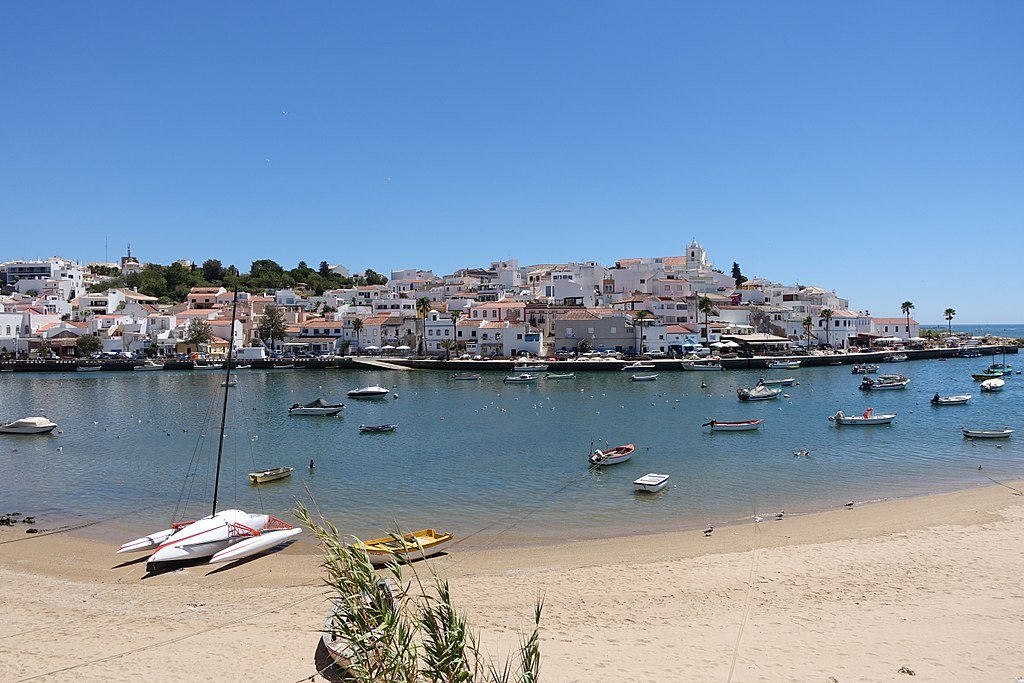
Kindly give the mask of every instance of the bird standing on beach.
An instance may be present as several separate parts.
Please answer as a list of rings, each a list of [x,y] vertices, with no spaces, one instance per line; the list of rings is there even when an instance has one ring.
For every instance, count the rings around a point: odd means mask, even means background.
[[[708,528],[705,529],[703,533],[704,533],[705,537],[707,537],[711,535],[713,531],[713,526],[709,525]]]
[[[776,519],[779,520],[783,519],[783,518],[785,514],[785,510],[781,511],[776,515]]]
[[[851,508],[855,505],[855,501],[850,501],[845,504],[846,509],[847,508]]]

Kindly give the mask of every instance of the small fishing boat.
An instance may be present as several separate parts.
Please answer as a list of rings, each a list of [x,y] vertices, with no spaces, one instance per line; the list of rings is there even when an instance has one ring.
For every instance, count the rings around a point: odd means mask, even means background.
[[[775,361],[767,361],[767,367],[770,369],[795,369],[801,366],[801,360],[777,360]]]
[[[156,371],[163,370],[163,365],[154,362],[150,360],[146,360],[142,365],[138,365],[133,367],[133,371]]]
[[[271,468],[249,473],[249,477],[250,483],[254,485],[266,483],[272,481],[279,480],[291,476],[294,468],[286,466]]]
[[[862,390],[872,391],[904,389],[909,383],[909,379],[901,375],[880,375],[874,379],[865,377],[859,387]]]
[[[657,492],[665,488],[671,475],[663,474],[649,473],[638,479],[633,482],[635,491],[642,492]]]
[[[977,381],[985,381],[991,379],[996,379],[1004,377],[1004,373],[1000,371],[995,371],[987,370],[980,373],[976,373],[972,374],[972,378]]]
[[[388,389],[378,385],[370,385],[372,386],[363,387],[352,390],[347,393],[348,397],[353,398],[368,399],[383,398],[389,393]]]
[[[527,364],[518,364],[513,367],[513,372],[519,373],[536,372],[541,372],[548,369],[548,365],[542,364],[529,365]]]
[[[980,386],[981,391],[986,392],[997,392],[1002,390],[1005,384],[1004,380],[1000,378],[992,378],[982,382]]]
[[[636,374],[630,376],[629,380],[634,382],[655,381],[659,378],[657,374],[641,375],[634,375]]]
[[[6,424],[0,425],[0,433],[9,434],[43,434],[52,432],[58,425],[45,417],[26,417]]]
[[[595,467],[613,465],[628,461],[635,450],[634,444],[625,444],[606,451],[599,449],[594,449],[591,453],[588,458],[590,464]]]
[[[795,378],[767,379],[760,378],[758,383],[762,385],[771,387],[786,386],[792,386],[796,382]]]
[[[908,360],[908,356],[904,354],[895,354],[886,358],[887,362],[904,362]]]
[[[393,537],[380,538],[352,544],[352,547],[364,550],[374,566],[383,566],[394,560],[403,563],[426,558],[438,554],[453,538],[453,534],[445,532],[439,532],[432,529],[423,529],[397,538]]]
[[[835,414],[828,417],[828,420],[838,425],[885,425],[890,424],[898,416],[895,414],[875,414],[872,408],[868,408],[861,416],[847,415],[839,409]]]
[[[539,377],[539,376],[526,373],[522,373],[517,375],[507,376],[503,378],[503,382],[508,383],[519,383],[536,381]]]
[[[394,432],[397,428],[397,424],[367,425],[360,424],[359,429],[360,433],[377,433]]]
[[[631,370],[646,370],[655,369],[655,365],[651,363],[644,363],[640,361],[637,361],[631,364],[625,365],[620,369],[624,371]]]
[[[875,364],[855,364],[851,370],[852,374],[871,374],[879,372],[879,366]]]
[[[235,366],[237,370],[238,369],[249,369],[253,366],[251,364],[249,365],[241,365]]]
[[[737,395],[740,401],[749,401],[768,400],[777,398],[782,392],[781,388],[774,387],[770,387],[759,384],[752,389],[741,387],[737,389]]]
[[[701,426],[710,426],[712,431],[749,431],[759,429],[763,423],[763,419],[746,420],[738,421],[721,421],[712,419]]]
[[[481,375],[476,373],[458,373],[451,375],[451,380],[466,381],[477,380],[481,379]]]
[[[559,380],[564,379],[575,379],[575,373],[548,373],[544,376],[546,380],[547,379]]]
[[[960,358],[977,358],[982,356],[981,352],[977,350],[973,349],[966,349],[962,350],[955,355]]]
[[[330,416],[338,414],[344,408],[344,404],[330,404],[319,398],[318,398],[314,401],[304,405],[296,403],[288,409],[289,415],[315,415]]]
[[[700,363],[683,361],[680,366],[685,370],[692,371],[721,371],[723,368],[721,364],[715,363]]]
[[[276,364],[271,367],[274,369],[292,369],[296,366],[293,364]]]
[[[955,405],[962,405],[967,403],[971,399],[971,395],[963,395],[941,396],[937,393],[931,398],[931,404],[936,406]]]
[[[201,364],[197,363],[193,365],[193,369],[198,370],[218,370],[222,368],[224,364],[212,363],[207,363]]]
[[[987,430],[973,429],[962,427],[962,432],[965,437],[979,439],[1007,438],[1012,434],[1014,430],[1007,427],[995,430]]]
[[[97,372],[103,369],[101,365],[80,365],[76,367],[76,372]]]

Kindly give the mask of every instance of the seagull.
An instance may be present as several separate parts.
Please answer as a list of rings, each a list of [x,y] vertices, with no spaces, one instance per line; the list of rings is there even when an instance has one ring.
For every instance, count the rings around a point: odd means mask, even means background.
[[[794,457],[809,457],[810,453],[809,449],[801,449],[793,452]]]
[[[783,519],[784,515],[785,515],[785,511],[781,511],[776,515],[776,519],[779,520]]]
[[[757,523],[762,522],[764,518],[759,516],[754,516],[753,519],[755,523]]]
[[[845,507],[850,508],[851,508],[855,505],[855,501],[850,501],[845,504]]]
[[[707,537],[711,535],[713,531],[713,526],[709,525],[708,528],[705,529],[703,533],[704,533],[705,537]]]

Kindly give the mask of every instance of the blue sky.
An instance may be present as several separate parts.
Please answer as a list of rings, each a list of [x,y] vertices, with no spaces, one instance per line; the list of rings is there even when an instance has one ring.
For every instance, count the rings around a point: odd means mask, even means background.
[[[1024,35],[1024,5],[1018,2],[778,3],[586,2],[448,3],[245,3],[9,2],[0,4],[0,259],[56,254],[102,261],[105,235],[116,258],[129,240],[141,260],[214,257],[245,267],[255,258],[273,258],[286,266],[323,260],[382,271],[417,266],[442,272],[514,256],[524,263],[678,254],[696,236],[721,268],[738,261],[747,275],[834,287],[856,307],[895,316],[903,299],[915,301],[917,319],[936,323],[947,305],[958,309],[957,323],[1024,322],[1014,264],[1024,251]]]

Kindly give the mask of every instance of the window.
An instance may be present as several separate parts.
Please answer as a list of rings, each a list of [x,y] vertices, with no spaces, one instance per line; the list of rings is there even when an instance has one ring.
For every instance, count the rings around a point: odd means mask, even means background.
[[[588,334],[594,334],[595,330],[596,329],[592,327],[588,327]]]
[[[517,334],[517,338],[518,340],[522,340],[523,339],[523,335],[521,334]]]
[[[446,329],[444,331],[444,336],[449,336],[449,331],[450,330]]]
[[[610,333],[613,335],[617,333],[617,327],[611,327],[610,329]]]

